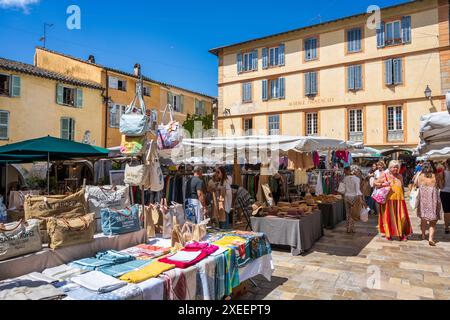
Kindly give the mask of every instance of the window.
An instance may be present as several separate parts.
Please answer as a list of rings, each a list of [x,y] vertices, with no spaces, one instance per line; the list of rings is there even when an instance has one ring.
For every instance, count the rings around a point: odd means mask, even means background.
[[[21,78],[17,76],[11,75],[0,74],[0,95],[3,95],[13,97],[18,97],[20,96],[21,84]]]
[[[401,58],[398,58],[394,59],[390,59],[385,61],[385,82],[387,86],[398,85],[404,84],[403,83],[403,59]]]
[[[115,104],[109,107],[109,114],[110,120],[109,124],[110,128],[119,128],[120,126],[120,122],[121,116],[125,113],[127,106],[120,105],[116,104]]]
[[[157,130],[158,124],[158,111],[156,109],[152,109],[151,111],[150,118],[150,126],[151,130]]]
[[[285,64],[285,46],[286,45],[282,44],[276,47],[266,48],[262,48],[262,57],[263,69],[266,69],[270,67],[284,66]]]
[[[388,138],[388,142],[397,141],[404,141],[403,120],[403,106],[389,106],[387,112],[387,116]]]
[[[318,73],[316,72],[308,72],[310,73],[305,73],[305,95],[308,96],[313,96],[318,94]]]
[[[411,43],[411,29],[412,31],[411,22],[411,16],[404,16],[401,20],[397,20],[388,22],[382,22],[377,29],[377,47],[380,48],[394,45]]]
[[[182,113],[184,109],[184,96],[182,95],[174,95],[173,93],[169,92],[167,94],[167,98],[168,104],[170,104],[175,112],[179,112]]]
[[[73,141],[75,140],[75,120],[71,118],[61,118],[61,139],[63,139]]]
[[[350,66],[346,69],[348,69],[348,76],[347,74],[348,80],[348,90],[351,91],[356,91],[364,89],[362,87],[362,82],[363,84],[362,75],[362,65],[353,65],[355,66]]]
[[[262,96],[263,101],[266,101],[270,99],[284,99],[285,97],[285,78],[277,78],[279,79],[263,80],[262,84],[263,88],[262,92],[263,98]]]
[[[146,96],[150,97],[151,95],[151,87],[149,86],[143,86],[143,95]]]
[[[356,28],[347,31],[347,51],[350,53],[362,52],[362,29],[360,28]]]
[[[1,140],[5,140],[9,139],[9,112],[7,111],[0,111],[0,138]]]
[[[316,60],[318,56],[317,55],[317,49],[318,39],[316,38],[309,38],[304,41],[305,61],[309,61]]]
[[[238,73],[246,72],[250,71],[254,71],[258,70],[258,50],[256,49],[250,52],[242,53],[241,52],[237,54],[237,63]]]
[[[251,102],[252,100],[252,83],[243,83],[242,92],[242,101],[245,103]]]
[[[80,108],[83,106],[83,93],[82,89],[75,88],[69,87],[63,86],[65,85],[58,84],[57,87],[57,102],[58,104],[68,106]]]
[[[246,118],[248,119],[244,119],[243,127],[244,129],[244,134],[245,136],[249,136],[252,135],[253,125],[253,119],[251,118]]]
[[[273,116],[269,116],[268,120],[269,130],[269,135],[279,135],[280,133],[280,117],[279,115],[275,115]]]
[[[307,123],[307,128],[306,132],[307,136],[313,136],[318,135],[318,113],[307,113],[306,117]]]
[[[364,110],[360,109],[349,110],[349,140],[355,142],[363,142],[363,111]]]
[[[115,77],[109,76],[109,88],[110,88],[122,91],[127,91],[127,85],[126,80],[123,80]]]
[[[198,115],[206,115],[206,101],[202,100],[195,99],[195,114]]]

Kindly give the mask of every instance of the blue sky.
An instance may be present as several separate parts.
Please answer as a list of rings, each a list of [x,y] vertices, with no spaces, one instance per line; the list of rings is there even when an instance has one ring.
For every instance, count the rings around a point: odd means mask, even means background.
[[[35,45],[41,45],[38,39],[42,36],[44,22],[53,23],[54,27],[49,30],[47,40],[47,48],[85,59],[91,54],[95,55],[97,63],[132,73],[133,65],[137,62],[141,63],[145,75],[158,80],[215,96],[217,95],[217,58],[207,51],[212,48],[313,24],[363,12],[373,3],[382,7],[407,2],[407,0],[327,0],[301,1],[237,1],[191,0],[179,1],[131,0],[127,1],[105,0],[0,0],[0,37],[2,41],[0,48],[0,57],[32,63]],[[66,26],[67,15],[67,6],[77,4],[81,9],[81,30],[68,30]]]

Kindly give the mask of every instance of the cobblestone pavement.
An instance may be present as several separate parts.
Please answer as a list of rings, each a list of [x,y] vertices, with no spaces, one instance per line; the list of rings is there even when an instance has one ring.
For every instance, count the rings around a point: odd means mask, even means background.
[[[249,285],[249,290],[238,299],[261,300],[308,300],[312,299],[331,300],[353,299],[360,300],[393,300],[450,299],[450,235],[445,235],[443,221],[439,222],[436,238],[439,242],[436,247],[430,247],[427,241],[421,241],[420,222],[414,211],[409,210],[415,233],[409,242],[390,242],[377,235],[377,218],[372,216],[368,223],[357,223],[355,235],[346,234],[345,223],[341,223],[335,230],[325,230],[325,236],[307,253],[302,256],[291,256],[289,249],[275,247],[272,254],[275,268],[271,283],[259,276],[255,280],[258,286]]]

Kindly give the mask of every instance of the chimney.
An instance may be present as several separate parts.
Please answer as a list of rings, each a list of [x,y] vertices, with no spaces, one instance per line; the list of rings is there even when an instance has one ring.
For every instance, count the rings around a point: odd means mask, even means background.
[[[134,67],[134,74],[136,77],[140,77],[141,75],[141,65],[138,63],[136,63]]]
[[[95,59],[94,55],[89,55],[88,62],[95,64]]]

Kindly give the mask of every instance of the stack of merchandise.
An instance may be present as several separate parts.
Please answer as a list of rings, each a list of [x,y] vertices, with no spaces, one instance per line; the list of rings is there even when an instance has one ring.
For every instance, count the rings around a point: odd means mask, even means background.
[[[340,195],[322,195],[314,197],[314,200],[318,203],[330,204],[335,202],[339,200],[342,200],[342,196]]]

